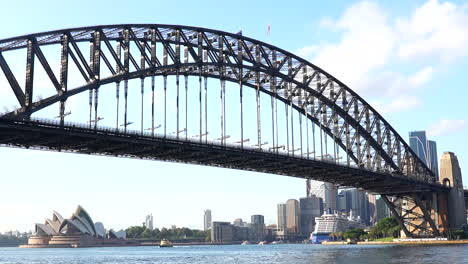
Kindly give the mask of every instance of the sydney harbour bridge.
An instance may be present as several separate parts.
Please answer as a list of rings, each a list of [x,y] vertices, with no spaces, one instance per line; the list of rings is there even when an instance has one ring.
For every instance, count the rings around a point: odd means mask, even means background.
[[[417,156],[392,126],[370,105],[354,91],[319,67],[291,53],[266,43],[237,34],[202,28],[174,25],[134,24],[101,26],[58,30],[0,40],[0,67],[7,81],[0,88],[2,97],[9,93],[11,101],[2,100],[0,118],[0,144],[4,146],[189,163],[261,172],[331,182],[339,186],[355,187],[381,195],[398,220],[406,237],[446,237],[449,224],[447,209],[448,195],[452,186],[437,183],[433,172]]]

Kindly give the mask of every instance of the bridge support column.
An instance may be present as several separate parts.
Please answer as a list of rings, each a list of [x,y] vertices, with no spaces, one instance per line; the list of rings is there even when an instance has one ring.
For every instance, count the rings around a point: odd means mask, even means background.
[[[436,223],[436,217],[437,213],[434,209],[434,204],[433,195],[429,193],[413,193],[413,194],[398,196],[383,196],[384,200],[401,226],[402,230],[401,236],[404,238],[433,237],[440,237],[443,235]]]
[[[450,232],[460,228],[467,223],[465,199],[461,172],[457,157],[453,152],[446,152],[441,156],[440,169],[440,175],[439,182],[452,189],[447,193],[439,194],[439,204],[445,206],[444,213],[441,217],[448,223],[448,232]]]

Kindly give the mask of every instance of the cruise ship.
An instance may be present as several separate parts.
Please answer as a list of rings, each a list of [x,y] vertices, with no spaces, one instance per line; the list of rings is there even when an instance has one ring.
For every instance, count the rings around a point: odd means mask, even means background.
[[[323,215],[320,217],[315,217],[315,227],[314,231],[311,235],[310,239],[312,243],[316,244],[320,244],[324,241],[329,241],[331,233],[341,232],[345,232],[350,229],[361,228],[359,229],[364,229],[367,227],[361,223],[359,218],[357,219],[353,218],[352,215],[350,217],[340,214],[334,214],[328,213]]]

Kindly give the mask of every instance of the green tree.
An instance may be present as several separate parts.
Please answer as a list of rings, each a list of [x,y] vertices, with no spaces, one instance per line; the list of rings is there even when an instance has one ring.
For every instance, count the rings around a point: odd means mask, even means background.
[[[153,233],[152,230],[151,230],[147,228],[142,232],[141,237],[142,238],[144,238],[149,239],[153,237]]]
[[[343,232],[336,232],[335,235],[338,241],[339,240],[343,240]]]
[[[350,229],[344,233],[344,238],[356,241],[360,239],[362,236],[366,235],[366,231],[365,233],[363,229]]]
[[[372,227],[369,233],[369,237],[374,239],[379,238],[388,237],[392,236],[393,237],[398,237],[401,229],[396,218],[392,217],[382,218],[373,228]]]
[[[142,226],[133,226],[126,229],[127,237],[130,238],[141,238],[142,234],[145,230],[146,228]]]

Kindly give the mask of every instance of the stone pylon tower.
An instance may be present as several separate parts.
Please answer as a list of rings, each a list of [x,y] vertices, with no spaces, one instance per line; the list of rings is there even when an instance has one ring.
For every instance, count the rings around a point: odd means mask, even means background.
[[[444,152],[441,158],[440,167],[440,171],[439,182],[446,186],[451,187],[451,189],[447,196],[447,200],[448,226],[450,230],[461,228],[466,222],[466,211],[464,193],[461,171],[459,165],[457,157],[454,153],[450,152]]]

